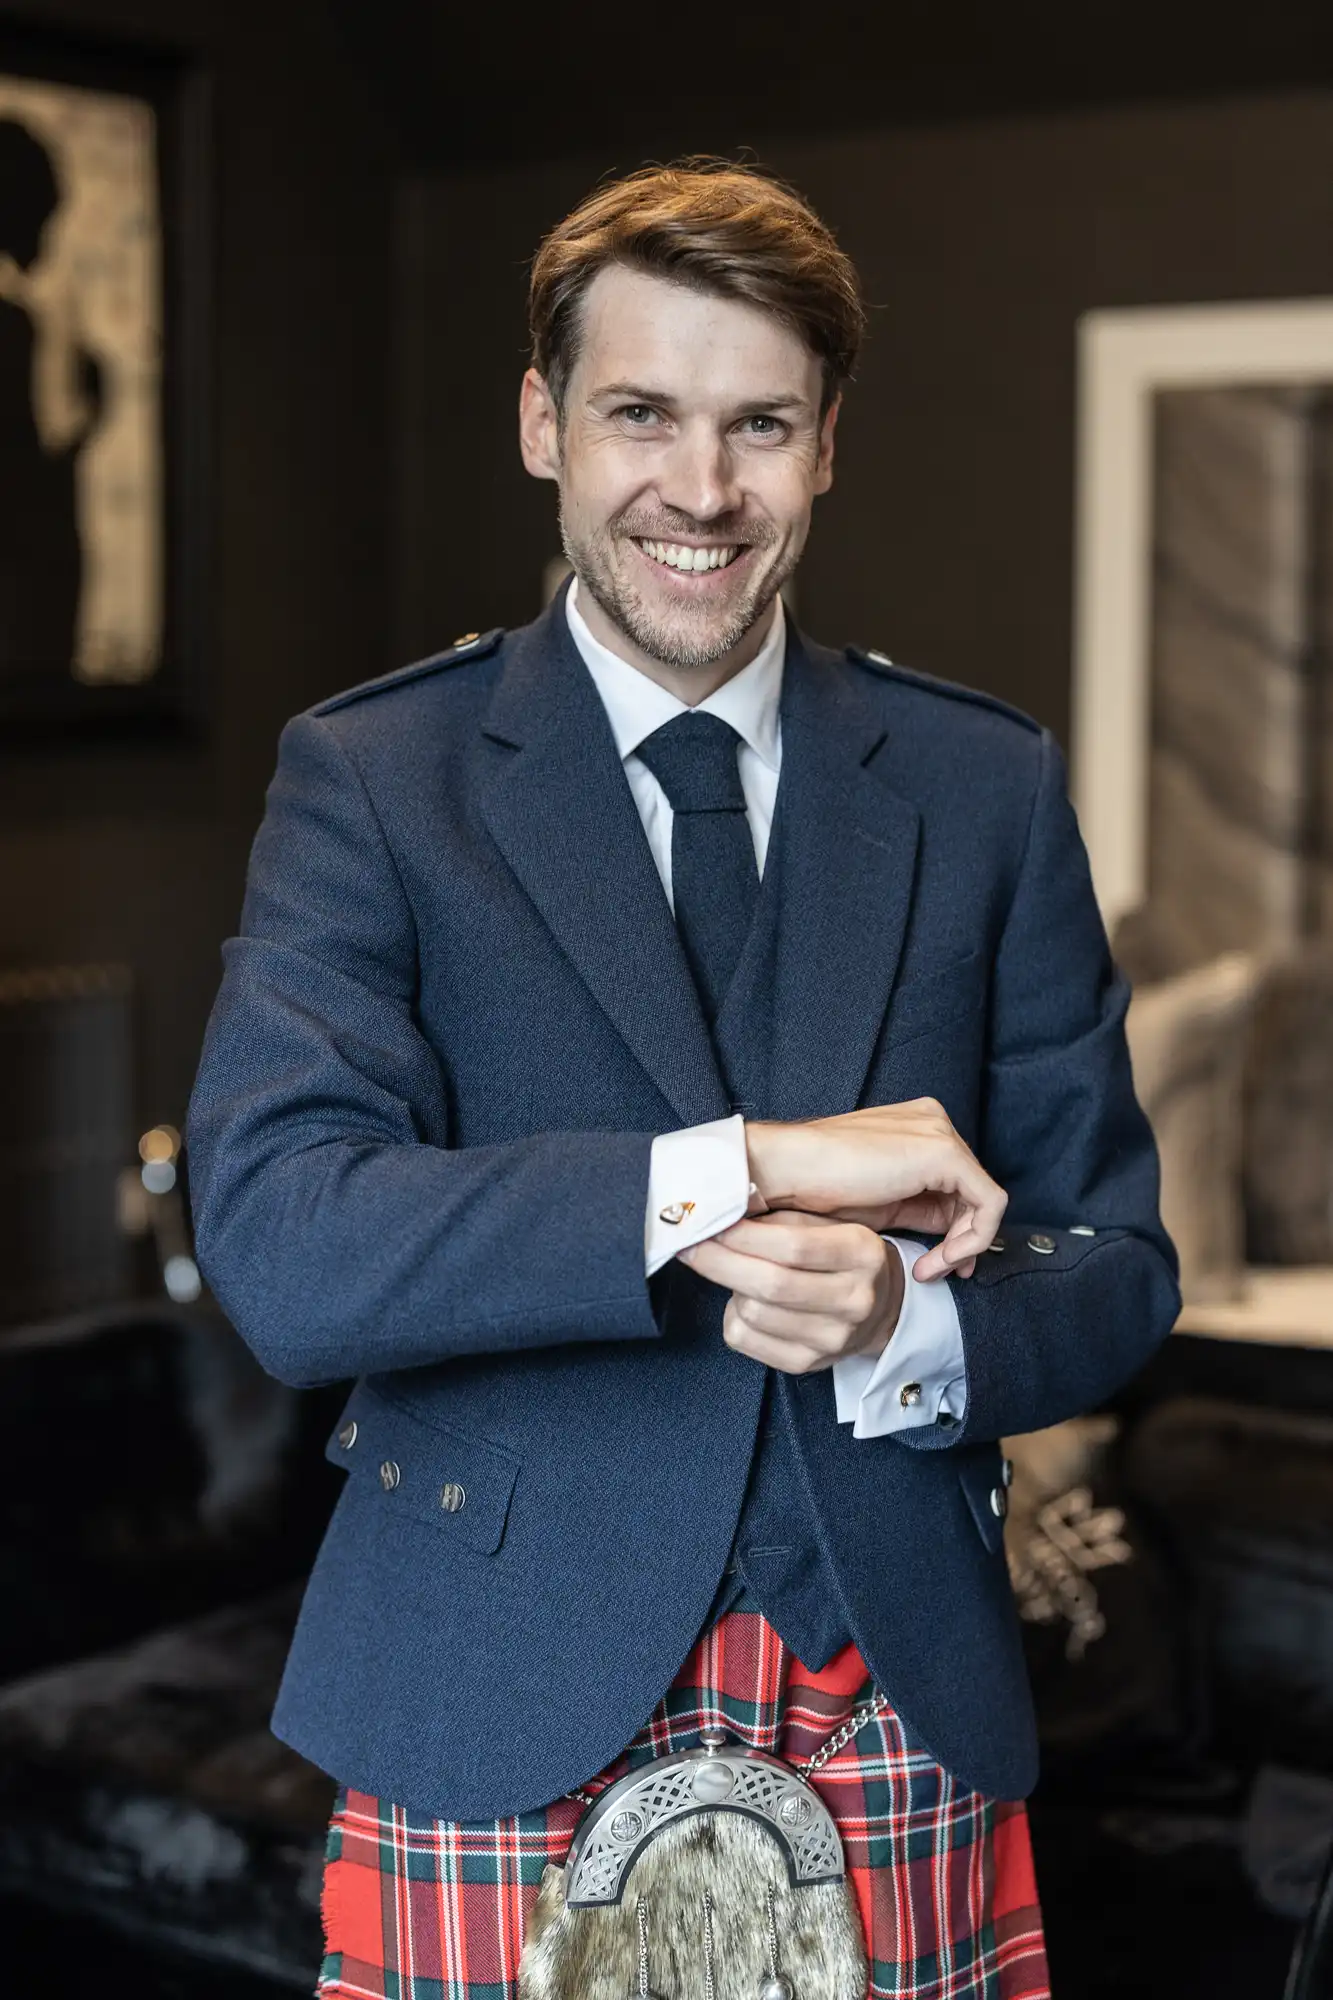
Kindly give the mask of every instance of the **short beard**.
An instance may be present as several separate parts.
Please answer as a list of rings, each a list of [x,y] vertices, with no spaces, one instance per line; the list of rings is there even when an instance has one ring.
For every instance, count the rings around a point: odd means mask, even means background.
[[[630,515],[619,517],[583,541],[575,537],[562,507],[560,525],[563,552],[579,581],[605,614],[642,654],[673,670],[705,669],[732,652],[765,614],[799,562],[799,546],[759,576],[730,609],[723,625],[691,632],[692,608],[683,604],[678,615],[679,623],[669,625],[647,607],[629,582],[618,574],[611,557],[616,538],[672,539],[657,523],[636,524]],[[736,537],[739,545],[761,549],[770,546],[777,537],[751,535]],[[699,606],[699,615],[707,615],[707,607]]]

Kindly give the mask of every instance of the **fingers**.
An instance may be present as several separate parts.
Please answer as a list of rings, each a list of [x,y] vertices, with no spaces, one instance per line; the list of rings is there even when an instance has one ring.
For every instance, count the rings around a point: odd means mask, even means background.
[[[986,1249],[998,1230],[1007,1204],[1007,1194],[985,1171],[967,1147],[955,1134],[957,1172],[951,1188],[943,1181],[936,1184],[957,1196],[959,1211],[949,1226],[945,1241],[964,1255],[976,1255]]]
[[[906,1103],[868,1108],[799,1126],[770,1128],[774,1133],[787,1135],[790,1193],[785,1204],[829,1215],[849,1215],[871,1220],[880,1229],[891,1225],[906,1208],[916,1226],[948,1228],[961,1209],[969,1209],[984,1229],[993,1213],[1002,1212],[1005,1197],[957,1131],[939,1100],[923,1098]],[[967,1254],[978,1254],[982,1243],[969,1245]]]
[[[779,1337],[750,1325],[741,1313],[739,1302],[733,1298],[729,1303],[724,1316],[723,1337],[728,1346],[758,1363],[788,1374],[805,1374],[827,1369],[837,1357],[835,1351],[826,1351],[806,1338]]]
[[[986,1199],[970,1211],[964,1210],[951,1225],[938,1249],[943,1252],[951,1268],[988,1250],[999,1230],[1007,1205],[1007,1193],[991,1181]]]
[[[745,1255],[805,1270],[835,1271],[878,1262],[881,1252],[879,1234],[861,1225],[817,1217],[801,1211],[783,1210],[764,1217],[739,1221],[709,1241]]]
[[[903,1186],[896,1199],[903,1204],[953,1196],[955,1208],[966,1205],[979,1213],[987,1212],[998,1201],[1002,1208],[1007,1198],[954,1127],[943,1105],[934,1098],[922,1098],[900,1107],[884,1108],[890,1120],[904,1119],[902,1168],[909,1171],[914,1184]]]
[[[968,1251],[947,1238],[926,1252],[912,1266],[913,1277],[919,1282],[930,1282],[952,1275],[966,1278],[974,1275],[978,1252]],[[968,1231],[968,1241],[975,1235],[975,1231]]]
[[[732,1247],[732,1241],[748,1230],[742,1241],[763,1243],[782,1232],[775,1226],[742,1224],[679,1255],[680,1260],[703,1277],[744,1298],[787,1309],[796,1314],[827,1313],[854,1320],[866,1317],[875,1309],[876,1285],[884,1267],[884,1245],[868,1231],[853,1232],[869,1248],[858,1247],[855,1257],[818,1243],[816,1232],[795,1228],[781,1242],[788,1255],[797,1236],[817,1245],[816,1260],[802,1266]],[[837,1225],[841,1229],[852,1231],[852,1225]]]
[[[935,1191],[928,1191],[917,1196],[886,1205],[875,1226],[890,1232],[920,1233],[933,1235],[946,1233],[960,1211],[956,1196]]]

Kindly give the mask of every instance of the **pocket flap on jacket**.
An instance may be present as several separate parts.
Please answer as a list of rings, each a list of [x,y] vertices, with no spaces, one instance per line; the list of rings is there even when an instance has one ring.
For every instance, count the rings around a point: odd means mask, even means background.
[[[887,1042],[892,1045],[943,1025],[979,1007],[986,996],[986,978],[983,953],[976,951],[915,975],[895,989],[891,998],[887,1023]]]
[[[326,1458],[345,1469],[376,1503],[427,1524],[480,1553],[493,1554],[500,1545],[519,1468],[518,1461],[494,1445],[446,1425],[424,1422],[361,1382],[354,1391],[326,1447]]]
[[[994,1552],[1002,1546],[1004,1532],[1004,1515],[1007,1511],[1007,1496],[1003,1481],[1001,1453],[997,1445],[974,1447],[959,1461],[958,1476],[979,1533],[987,1548]],[[1000,1512],[996,1511],[995,1494],[1000,1494]]]

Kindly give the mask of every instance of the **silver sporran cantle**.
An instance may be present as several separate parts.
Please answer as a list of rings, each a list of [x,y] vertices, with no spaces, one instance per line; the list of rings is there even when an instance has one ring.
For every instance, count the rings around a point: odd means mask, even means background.
[[[655,1760],[628,1773],[596,1798],[580,1821],[564,1867],[547,1866],[527,1932],[518,1975],[518,2000],[864,2000],[868,1975],[859,1922],[836,1826],[822,1800],[800,1771],[775,1756],[728,1740],[722,1730],[704,1730],[698,1747]],[[850,1738],[850,1723],[803,1768],[808,1773]],[[858,1728],[884,1705],[879,1698],[852,1720]]]

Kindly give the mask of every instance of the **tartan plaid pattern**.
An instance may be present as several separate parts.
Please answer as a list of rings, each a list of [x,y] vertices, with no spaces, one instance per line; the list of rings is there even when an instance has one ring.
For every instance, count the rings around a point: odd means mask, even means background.
[[[871,2000],[1050,2000],[1045,1948],[1023,1804],[994,1802],[960,1786],[910,1738],[891,1708],[870,1724],[813,1778],[840,1829],[868,1944]],[[498,1822],[458,1823],[422,1819],[367,1794],[342,1790],[329,1830],[323,1904],[327,1950],[316,1991],[321,2000],[512,2000],[526,1919],[547,1863],[563,1861],[582,1806],[569,1800]],[[758,1612],[738,1610],[724,1616],[698,1643],[667,1694],[628,1752],[587,1788],[594,1791],[651,1758],[693,1745],[701,1728],[720,1724],[745,1742],[796,1762],[811,1755],[872,1690],[863,1662],[850,1646],[818,1674],[807,1671]]]

